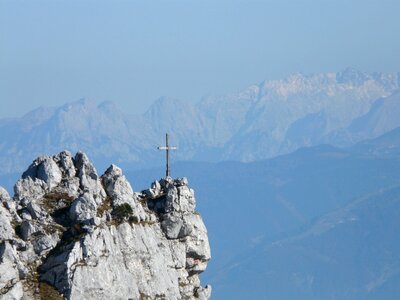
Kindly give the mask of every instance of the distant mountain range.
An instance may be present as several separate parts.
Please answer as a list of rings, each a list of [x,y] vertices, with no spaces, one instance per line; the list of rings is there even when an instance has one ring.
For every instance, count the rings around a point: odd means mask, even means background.
[[[163,140],[165,131],[170,132],[172,140],[180,149],[174,155],[174,160],[189,160],[218,161],[227,160],[250,161],[268,158],[291,152],[301,147],[317,145],[324,143],[339,146],[350,146],[360,141],[373,138],[400,126],[400,74],[367,73],[348,68],[342,72],[310,75],[294,74],[283,80],[268,80],[239,92],[223,96],[208,97],[196,104],[174,99],[160,98],[142,115],[128,115],[109,101],[98,105],[85,99],[53,108],[39,108],[20,118],[0,120],[0,174],[19,172],[37,155],[56,152],[66,149],[73,151],[82,150],[89,154],[98,166],[104,167],[112,162],[118,163],[125,168],[141,168],[160,164],[163,158],[155,149]]]

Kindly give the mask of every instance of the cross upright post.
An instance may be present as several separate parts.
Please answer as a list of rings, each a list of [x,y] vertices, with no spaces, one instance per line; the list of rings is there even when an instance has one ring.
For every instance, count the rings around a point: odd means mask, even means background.
[[[159,146],[158,149],[161,150],[165,150],[166,152],[166,177],[170,177],[170,150],[177,150],[177,147],[173,146],[169,146],[169,136],[167,132],[166,134],[166,146]]]

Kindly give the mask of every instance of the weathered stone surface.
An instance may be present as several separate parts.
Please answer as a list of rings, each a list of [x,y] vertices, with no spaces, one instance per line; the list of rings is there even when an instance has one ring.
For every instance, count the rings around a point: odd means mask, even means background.
[[[56,163],[53,159],[49,158],[48,158],[42,162],[38,167],[37,172],[37,178],[43,180],[48,185],[49,189],[50,190],[55,187],[61,182],[62,176],[61,172]]]
[[[207,231],[203,222],[200,215],[196,214],[191,215],[185,215],[184,223],[191,227],[191,231],[190,235],[187,240],[186,244],[187,258],[187,268],[193,273],[199,273],[203,272],[207,268],[207,264],[211,257],[211,253],[208,238]]]
[[[11,199],[8,193],[4,188],[0,186],[0,202],[7,202],[11,200]]]
[[[78,223],[82,223],[90,220],[96,216],[97,208],[97,204],[92,194],[87,192],[86,192],[73,202],[70,209],[69,214],[71,220]]]
[[[174,182],[176,186],[186,186],[188,185],[188,181],[186,177],[182,177],[182,178],[175,179]]]
[[[33,219],[38,219],[45,216],[46,214],[46,213],[42,208],[42,207],[38,205],[35,201],[30,201],[32,202],[27,203],[26,207],[30,214]]]
[[[38,231],[38,229],[33,222],[30,222],[25,220],[25,221],[22,222],[20,226],[20,235],[23,240],[26,241],[30,238],[32,234]]]
[[[0,203],[0,241],[8,240],[12,238],[13,236],[14,229],[11,223],[13,219],[11,215],[7,209]]]
[[[196,295],[199,299],[200,300],[206,300],[210,298],[211,297],[212,287],[209,285],[208,285],[203,288],[201,287],[197,289],[196,294]]]
[[[168,212],[174,211],[179,212],[189,212],[193,213],[195,208],[194,191],[187,186],[178,185],[180,186],[173,186],[169,188],[167,193],[166,200],[166,204],[165,211]]]
[[[69,178],[73,178],[76,174],[76,170],[75,167],[71,153],[67,151],[64,151],[53,157],[55,162],[56,162],[63,174],[63,177]]]
[[[4,188],[0,186],[0,207],[1,205],[5,208],[11,213],[15,213],[16,209],[16,204],[11,198],[8,193]]]
[[[61,172],[59,168],[53,158],[47,156],[43,156],[36,159],[28,168],[23,174],[22,179],[31,178],[32,180],[39,179],[46,183],[48,189],[51,189],[59,184],[61,180],[62,176]]]
[[[59,235],[55,233],[50,235],[44,234],[40,236],[33,241],[33,248],[36,254],[42,257],[44,253],[46,253],[55,247],[60,239]]]
[[[35,179],[35,180],[30,177],[26,177],[19,180],[14,187],[14,191],[15,195],[14,198],[19,201],[25,199],[29,202],[35,199],[39,199],[43,197],[46,192],[46,186],[45,182],[39,179]]]
[[[128,204],[132,209],[132,214],[139,220],[146,220],[145,212],[142,206],[138,201],[129,182],[127,181],[126,177],[122,174],[122,170],[115,165],[111,165],[106,171],[102,178],[103,184],[104,184],[107,195],[111,200],[111,204],[113,208],[115,208],[124,204]]]
[[[23,295],[21,282],[20,284],[19,279],[19,274],[18,270],[15,265],[17,258],[17,254],[15,248],[7,241],[2,241],[0,244],[0,299],[21,299]]]
[[[183,221],[181,217],[178,215],[172,213],[168,213],[163,216],[163,220],[161,224],[161,226],[166,236],[170,239],[175,239],[179,237],[179,234],[183,225]]]
[[[144,194],[148,197],[152,199],[154,199],[162,196],[163,194],[163,188],[160,183],[159,181],[154,181],[149,189],[143,191]]]
[[[177,179],[167,178],[154,182],[148,190],[136,194],[119,167],[111,165],[102,176],[98,176],[96,170],[84,153],[77,153],[74,159],[69,152],[65,151],[52,157],[40,157],[34,161],[14,187],[15,195],[11,199],[5,190],[0,188],[0,299],[26,299],[39,298],[40,287],[35,278],[53,288],[67,299],[210,299],[211,287],[201,288],[198,274],[204,271],[211,256],[206,229],[200,216],[195,211],[194,191],[190,189],[186,178]]]

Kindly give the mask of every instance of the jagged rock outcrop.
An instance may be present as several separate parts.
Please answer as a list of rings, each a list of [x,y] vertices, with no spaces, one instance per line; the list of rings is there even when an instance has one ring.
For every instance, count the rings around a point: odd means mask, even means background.
[[[186,178],[178,179],[167,178],[154,182],[149,189],[136,194],[120,169],[114,165],[110,166],[102,176],[98,176],[97,171],[84,153],[77,153],[75,157],[65,151],[52,157],[41,157],[35,160],[15,185],[13,199],[0,187],[0,299],[203,299],[209,299],[211,292],[211,286],[200,287],[199,274],[204,271],[211,256],[206,229],[200,215],[195,210],[194,190],[190,189]]]

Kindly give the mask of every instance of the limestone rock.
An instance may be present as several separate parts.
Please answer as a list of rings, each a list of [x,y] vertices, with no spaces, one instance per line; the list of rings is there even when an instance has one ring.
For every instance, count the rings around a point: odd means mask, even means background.
[[[38,167],[37,174],[37,178],[43,180],[48,185],[50,190],[58,185],[61,181],[62,175],[60,170],[54,160],[50,158],[47,158],[46,160],[41,163]]]
[[[11,223],[13,219],[11,215],[7,209],[1,204],[0,205],[0,241],[8,240],[13,238],[13,235],[14,229]]]
[[[46,186],[45,182],[39,179],[32,179],[32,177],[27,177],[19,180],[14,187],[14,190],[15,196],[13,197],[17,200],[22,200],[26,199],[29,203],[29,201],[43,197],[46,192]]]
[[[165,207],[166,212],[176,211],[179,212],[189,212],[193,213],[195,208],[194,191],[187,186],[183,186],[179,185],[180,186],[173,186],[168,189],[166,203],[166,209]]]
[[[122,170],[115,165],[111,165],[106,171],[102,178],[103,184],[104,184],[107,195],[111,200],[111,204],[113,208],[117,208],[117,207],[122,205],[127,204],[132,208],[132,214],[139,220],[145,220],[146,218],[144,210],[142,206],[138,201],[129,182],[127,181],[126,177],[122,174]]]
[[[54,160],[57,164],[62,172],[64,177],[69,178],[73,178],[76,174],[76,170],[71,153],[67,151],[64,151],[58,154],[59,155],[54,156]]]
[[[163,216],[163,220],[161,224],[163,230],[168,239],[175,239],[179,237],[180,237],[180,235],[181,229],[183,225],[183,221],[182,218],[178,215],[172,213],[168,213]]]
[[[15,194],[12,199],[5,190],[0,187],[0,299],[36,299],[45,285],[67,299],[210,299],[211,286],[201,287],[199,273],[204,271],[211,257],[206,229],[200,215],[195,212],[194,190],[190,189],[186,178],[175,179],[167,178],[153,182],[148,190],[136,194],[120,168],[112,164],[102,176],[98,176],[97,171],[84,153],[77,153],[74,158],[67,150],[56,155],[40,157],[33,162],[14,187]]]
[[[61,180],[62,176],[61,172],[55,161],[50,157],[44,156],[36,159],[23,174],[22,177],[24,179],[29,177],[34,180],[39,179],[43,181],[47,184],[48,188],[51,189],[59,184]]]
[[[0,187],[0,202],[7,202],[11,200],[11,198],[6,190],[2,187]]]
[[[34,223],[25,220],[25,221],[22,222],[20,226],[20,234],[21,238],[25,241],[27,241],[32,235],[33,234],[38,231],[38,230]]]
[[[97,208],[97,204],[92,194],[87,192],[86,192],[73,202],[70,209],[69,214],[71,220],[78,223],[83,223],[88,221],[92,219],[96,216]]]

